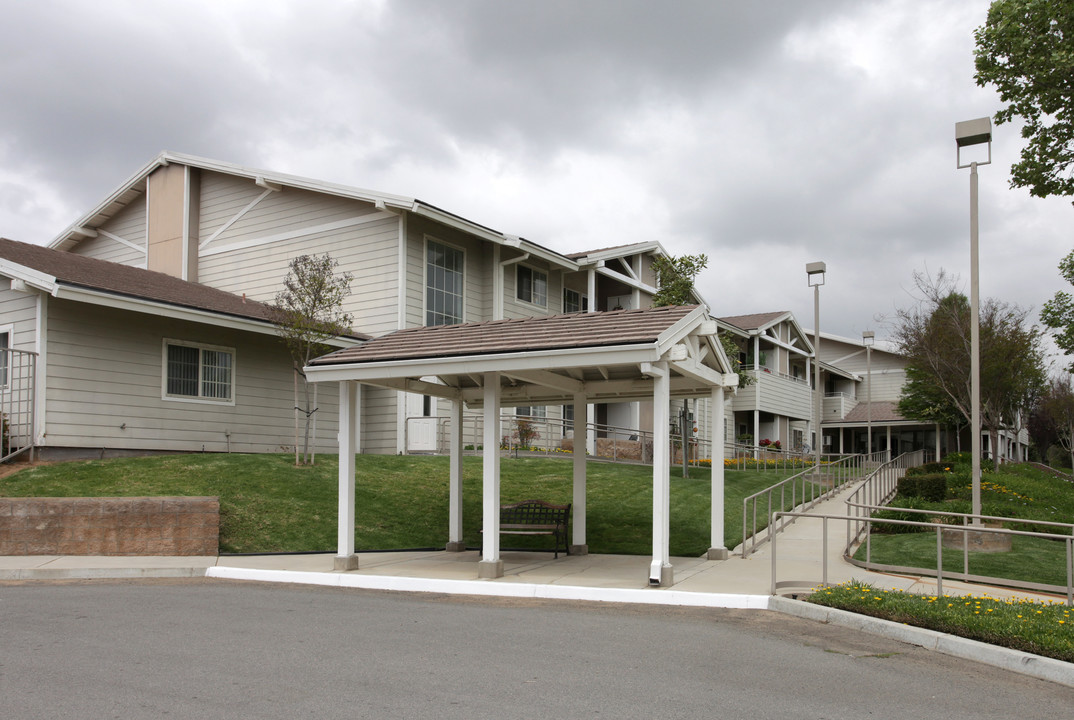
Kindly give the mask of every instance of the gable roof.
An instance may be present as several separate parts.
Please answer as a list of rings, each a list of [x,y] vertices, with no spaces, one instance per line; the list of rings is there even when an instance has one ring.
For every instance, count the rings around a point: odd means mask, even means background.
[[[97,229],[131,202],[145,194],[148,176],[157,169],[173,163],[219,173],[246,178],[264,187],[283,186],[323,193],[372,203],[378,208],[409,212],[426,217],[498,244],[516,248],[550,262],[553,266],[576,271],[578,264],[566,256],[528,240],[498,231],[414,198],[317,180],[288,174],[251,168],[196,156],[164,151],[130,177],[95,207],[77,220],[47,245],[51,248],[69,250],[87,237],[92,237]]]
[[[657,342],[663,332],[696,310],[699,306],[666,306],[658,308],[540,316],[494,321],[408,328],[396,331],[372,340],[362,345],[337,351],[313,360],[310,365],[352,364],[378,361],[452,357],[465,355],[522,352],[543,352],[584,347],[633,345]]]
[[[873,401],[871,405],[871,411],[868,403],[860,402],[843,418],[835,420],[825,420],[823,424],[866,424],[870,418],[872,423],[908,423],[913,422],[902,416],[898,411],[896,402],[884,401]]]
[[[272,325],[270,308],[262,303],[204,285],[179,279],[166,274],[11,240],[0,238],[0,274],[18,279],[58,297],[74,292],[72,299],[87,300],[90,295],[132,300],[137,303],[169,306],[215,315],[232,317],[268,326]],[[369,336],[355,333],[351,337],[363,340]]]
[[[666,377],[671,397],[695,397],[708,394],[716,387],[736,387],[737,376],[729,372],[730,364],[715,337],[716,328],[702,306],[670,306],[637,310],[585,313],[404,329],[369,341],[365,346],[349,348],[315,359],[305,370],[311,382],[349,381],[463,401],[470,407],[484,406],[487,379],[499,377],[499,405],[547,405],[574,401],[582,393],[588,402],[619,401],[653,398],[656,377]]]
[[[791,311],[777,311],[773,312],[760,313],[732,316],[718,317],[718,321],[731,325],[741,330],[747,331],[767,329],[769,327],[792,315]]]

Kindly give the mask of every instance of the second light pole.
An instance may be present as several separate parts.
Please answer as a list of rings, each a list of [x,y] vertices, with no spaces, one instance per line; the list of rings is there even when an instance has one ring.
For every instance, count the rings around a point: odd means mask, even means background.
[[[807,279],[808,285],[814,287],[814,386],[815,449],[815,456],[814,475],[820,474],[821,454],[821,448],[823,441],[821,425],[822,414],[822,398],[821,373],[819,351],[819,339],[820,335],[819,326],[820,311],[819,298],[819,287],[825,283],[826,264],[822,262],[814,262],[806,264]]]

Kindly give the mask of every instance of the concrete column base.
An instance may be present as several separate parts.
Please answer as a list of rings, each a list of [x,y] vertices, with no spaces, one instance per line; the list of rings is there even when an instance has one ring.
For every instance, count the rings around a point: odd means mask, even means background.
[[[650,587],[669,587],[674,584],[674,573],[673,566],[669,564],[667,565],[661,565],[658,570],[651,567],[649,583]]]
[[[466,546],[465,542],[461,541],[449,541],[444,548],[448,552],[462,552],[466,551]]]
[[[490,561],[483,560],[478,562],[478,577],[481,579],[492,579],[504,577],[504,564],[502,559],[498,560]]]
[[[570,545],[570,554],[573,555],[584,556],[588,555],[588,544],[583,544],[581,545]]]
[[[725,560],[729,557],[729,552],[727,548],[719,547],[721,548],[709,548],[707,552],[707,559],[709,560],[720,561]]]
[[[333,568],[336,571],[344,571],[357,570],[359,567],[359,557],[353,554],[351,555],[334,557]]]

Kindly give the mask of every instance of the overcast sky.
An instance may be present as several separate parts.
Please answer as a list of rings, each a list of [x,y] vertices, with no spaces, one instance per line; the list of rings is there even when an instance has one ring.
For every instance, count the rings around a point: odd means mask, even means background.
[[[821,329],[852,338],[869,328],[887,334],[876,318],[912,303],[913,272],[947,270],[969,282],[969,170],[955,170],[954,122],[993,114],[1001,106],[995,92],[973,83],[973,30],[984,22],[988,3],[982,0],[791,0],[682,2],[549,0],[289,2],[267,0],[195,2],[0,0],[0,235],[44,245],[163,149],[419,198],[470,219],[565,253],[657,239],[672,255],[705,253],[710,261],[698,287],[718,316],[792,309],[806,328],[813,325],[813,298],[803,272],[806,262],[824,260],[829,270],[821,296]],[[981,293],[1037,309],[1063,285],[1056,264],[1074,248],[1070,199],[1037,199],[1007,185],[1022,141],[1016,126],[995,126],[994,163],[981,169]]]

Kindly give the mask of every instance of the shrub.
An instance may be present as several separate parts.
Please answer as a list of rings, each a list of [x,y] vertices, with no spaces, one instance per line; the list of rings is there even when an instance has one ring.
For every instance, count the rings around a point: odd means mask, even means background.
[[[1057,468],[1063,468],[1067,469],[1071,468],[1071,459],[1070,454],[1060,447],[1053,445],[1047,450],[1047,463],[1050,467]]]
[[[921,475],[908,475],[898,481],[897,496],[902,497],[916,497],[928,502],[941,502],[945,500],[947,495],[947,483],[948,473],[941,472]]]
[[[947,472],[951,470],[951,465],[941,462],[930,462],[919,466],[907,469],[905,475],[910,476]]]

